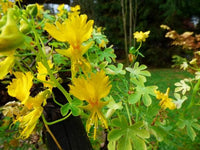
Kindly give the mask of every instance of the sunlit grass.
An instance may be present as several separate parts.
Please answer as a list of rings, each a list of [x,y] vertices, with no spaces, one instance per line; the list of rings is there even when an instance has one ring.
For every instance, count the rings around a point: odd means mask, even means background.
[[[173,93],[175,88],[175,83],[178,82],[183,79],[186,78],[192,77],[192,74],[186,71],[182,71],[177,69],[166,68],[163,68],[159,69],[149,69],[151,76],[152,77],[148,78],[147,85],[156,85],[158,86],[158,90],[162,91],[160,92],[165,92],[167,88],[168,87],[169,87],[171,92],[169,93]]]

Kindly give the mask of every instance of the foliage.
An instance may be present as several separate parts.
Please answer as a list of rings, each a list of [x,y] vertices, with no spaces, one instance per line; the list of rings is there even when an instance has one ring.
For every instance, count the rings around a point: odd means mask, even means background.
[[[150,31],[142,32],[135,32],[133,35],[137,43],[135,47],[130,48],[129,58],[130,64],[128,67],[115,61],[116,56],[112,45],[108,47],[108,40],[101,28],[94,26],[94,21],[88,18],[86,14],[81,14],[79,5],[70,8],[70,10],[66,10],[62,4],[58,8],[59,12],[55,15],[51,15],[48,10],[43,10],[43,6],[36,4],[31,4],[23,8],[17,0],[18,6],[14,3],[6,10],[1,10],[2,16],[0,22],[1,23],[0,46],[0,77],[2,83],[8,82],[7,91],[8,95],[15,97],[17,102],[8,103],[1,107],[1,111],[4,119],[1,123],[1,127],[2,135],[13,135],[3,139],[1,135],[3,149],[7,147],[5,140],[11,141],[10,138],[30,141],[31,137],[36,133],[42,139],[41,134],[42,130],[41,123],[53,138],[55,143],[60,150],[62,147],[53,135],[48,126],[62,121],[66,119],[70,116],[81,116],[90,140],[100,145],[100,137],[102,136],[99,131],[106,131],[108,143],[108,149],[144,150],[157,148],[163,143],[176,143],[167,139],[177,137],[179,133],[186,132],[183,137],[187,136],[194,142],[200,129],[194,106],[198,107],[199,103],[196,98],[198,95],[200,82],[198,72],[196,72],[196,77],[191,79],[185,79],[179,83],[174,84],[178,86],[174,92],[174,99],[170,94],[170,89],[165,87],[166,94],[159,91],[158,86],[149,84],[151,74],[147,70],[147,66],[139,63],[138,57],[143,55],[141,51],[142,44],[145,42],[149,35]],[[46,119],[49,110],[43,109],[49,104],[59,107],[59,112],[62,117],[48,123]],[[57,97],[54,88],[59,90],[64,96],[66,101],[61,103]],[[190,99],[186,94],[192,92]],[[20,148],[26,150],[26,145]],[[1,5],[9,2],[5,0]],[[18,149],[20,145],[13,145]],[[63,85],[68,84],[68,89]],[[8,132],[11,128],[14,132]]]

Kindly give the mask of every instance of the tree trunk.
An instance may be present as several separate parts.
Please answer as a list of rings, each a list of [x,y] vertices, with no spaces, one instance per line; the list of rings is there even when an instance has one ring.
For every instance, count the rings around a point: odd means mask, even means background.
[[[128,51],[127,36],[127,32],[126,23],[127,19],[126,21],[127,9],[127,0],[125,0],[125,3],[124,0],[121,0],[122,14],[123,27],[124,33],[124,41],[125,55],[125,61],[127,66],[128,64]]]

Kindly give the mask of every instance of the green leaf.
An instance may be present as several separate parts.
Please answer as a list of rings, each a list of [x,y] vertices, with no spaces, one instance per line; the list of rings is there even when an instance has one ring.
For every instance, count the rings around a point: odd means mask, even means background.
[[[115,150],[116,142],[117,141],[110,141],[108,144],[108,150]]]
[[[120,150],[132,150],[134,145],[135,150],[136,149],[142,150],[146,150],[145,138],[149,138],[150,136],[149,132],[145,129],[143,128],[144,124],[143,122],[138,122],[134,124],[131,126],[129,125],[127,119],[126,120],[125,116],[119,116],[119,118],[116,118],[112,120],[112,124],[114,128],[109,132],[108,137],[109,142],[116,142],[115,149]],[[140,149],[139,146],[139,145],[141,145]],[[114,149],[113,146],[112,148]]]
[[[72,115],[75,116],[79,116],[81,113],[81,109],[72,105],[70,105],[71,107]]]
[[[70,103],[68,103],[62,106],[60,110],[61,110],[61,114],[64,116],[67,115],[70,110],[71,110],[73,115],[76,116],[80,115],[81,111],[82,110],[78,107],[82,105],[82,101],[81,101],[77,99],[72,99],[74,100]]]
[[[185,126],[185,121],[183,120],[178,120],[177,125],[180,129],[183,129]]]
[[[146,86],[142,83],[140,81],[136,80],[133,79],[135,84],[136,84],[137,87],[135,89],[135,93],[131,94],[128,98],[128,102],[131,104],[135,104],[136,102],[140,101],[141,98],[141,96],[144,103],[144,105],[148,107],[149,106],[151,105],[152,101],[150,95],[154,95],[153,96],[155,95],[154,90],[157,89],[157,86]]]
[[[123,131],[122,133],[121,131],[117,129],[114,129],[110,131],[108,135],[108,138],[110,142],[116,141],[123,135]]]
[[[150,131],[156,138],[158,142],[159,141],[160,142],[164,140],[164,138],[167,134],[165,130],[162,128],[158,126],[151,126]]]
[[[123,70],[123,64],[119,63],[118,63],[117,67],[113,65],[109,65],[107,69],[106,67],[106,71],[108,74],[112,74],[115,75],[119,74],[123,75],[127,73],[125,72],[127,71]]]
[[[130,72],[130,76],[131,78],[135,78],[140,81],[142,82],[146,82],[146,77],[151,76],[150,72],[145,70],[147,67],[144,65],[139,66],[139,63],[137,62],[135,63],[133,68],[129,67],[126,68],[126,70]]]
[[[124,136],[124,138],[121,138],[119,141],[117,148],[119,150],[132,150],[132,147],[131,140],[128,135],[131,133],[128,133],[132,131],[127,130]]]
[[[199,131],[200,131],[200,125],[197,123],[192,123],[192,127],[193,127]]]
[[[110,64],[112,61],[113,60],[117,57],[116,56],[114,53],[114,50],[111,48],[107,48],[103,51],[98,51],[99,59],[101,61],[105,61],[105,60],[109,62]]]
[[[70,104],[68,103],[64,105],[63,105],[60,110],[62,115],[63,116],[67,115],[70,109]]]
[[[64,65],[68,65],[69,63],[69,62],[68,58],[65,57],[59,54],[54,54],[53,57],[54,64],[57,66]]]
[[[143,97],[143,101],[145,106],[147,106],[147,107],[151,105],[152,101],[150,96],[148,94],[144,94]]]
[[[188,136],[190,137],[192,141],[194,141],[196,136],[196,132],[194,130],[191,126],[187,126],[186,128]]]
[[[72,105],[75,106],[81,106],[83,103],[81,100],[77,99],[74,98],[72,102]]]
[[[145,144],[144,140],[141,139],[136,136],[135,135],[133,141],[134,139],[134,148],[137,150],[147,150],[146,144]]]
[[[129,104],[134,104],[138,102],[139,101],[140,101],[142,94],[140,92],[136,91],[136,92],[128,96],[128,100]]]

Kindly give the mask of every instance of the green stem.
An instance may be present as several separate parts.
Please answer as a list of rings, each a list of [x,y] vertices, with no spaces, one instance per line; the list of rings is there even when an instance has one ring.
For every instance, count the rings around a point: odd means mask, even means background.
[[[132,125],[131,117],[130,114],[127,103],[125,103],[125,107],[127,112],[128,117],[130,126]]]
[[[52,91],[52,93],[53,101],[58,105],[61,107],[64,106],[62,104],[57,101],[56,100],[54,95]]]
[[[194,99],[195,101],[195,96],[196,96],[198,89],[199,91],[200,82],[200,78],[197,83],[195,85],[193,89],[193,90],[190,103],[187,108],[187,110],[193,106],[195,102]]]
[[[27,72],[25,70],[21,65],[19,61],[16,61],[16,64],[23,73]]]
[[[135,120],[137,123],[138,119],[138,110],[136,106],[136,104],[134,104],[135,114],[136,112],[136,118]]]
[[[140,47],[141,49],[142,43],[141,41],[139,46],[135,51],[135,55],[136,53],[135,58],[136,56],[135,60],[137,60],[138,55],[139,51]],[[131,62],[130,66],[131,66],[136,62],[134,61],[132,62]]]
[[[39,52],[39,54],[41,57],[42,64],[45,66],[49,75],[51,80],[53,81],[55,85],[64,95],[70,104],[72,101],[72,100],[70,96],[70,95],[57,80],[53,74],[48,64],[46,56],[44,50],[43,52],[44,46],[44,45],[42,41],[38,36],[37,31],[36,33],[35,28],[32,28],[33,32],[35,36],[35,41],[36,41]],[[41,41],[41,45],[40,44]],[[40,46],[42,45],[42,47]],[[43,49],[41,48],[43,47]]]
[[[59,150],[62,150],[62,148],[57,140],[49,128],[47,124],[44,123],[45,127],[46,127],[47,131],[51,136],[57,146]]]
[[[28,53],[26,54],[16,54],[13,56],[17,57],[21,57],[30,56],[34,56],[36,55],[32,53]]]
[[[60,122],[68,118],[72,113],[71,111],[68,115],[63,118],[50,122],[47,122],[44,116],[44,114],[42,114],[42,118],[44,123],[48,125],[52,125]]]

